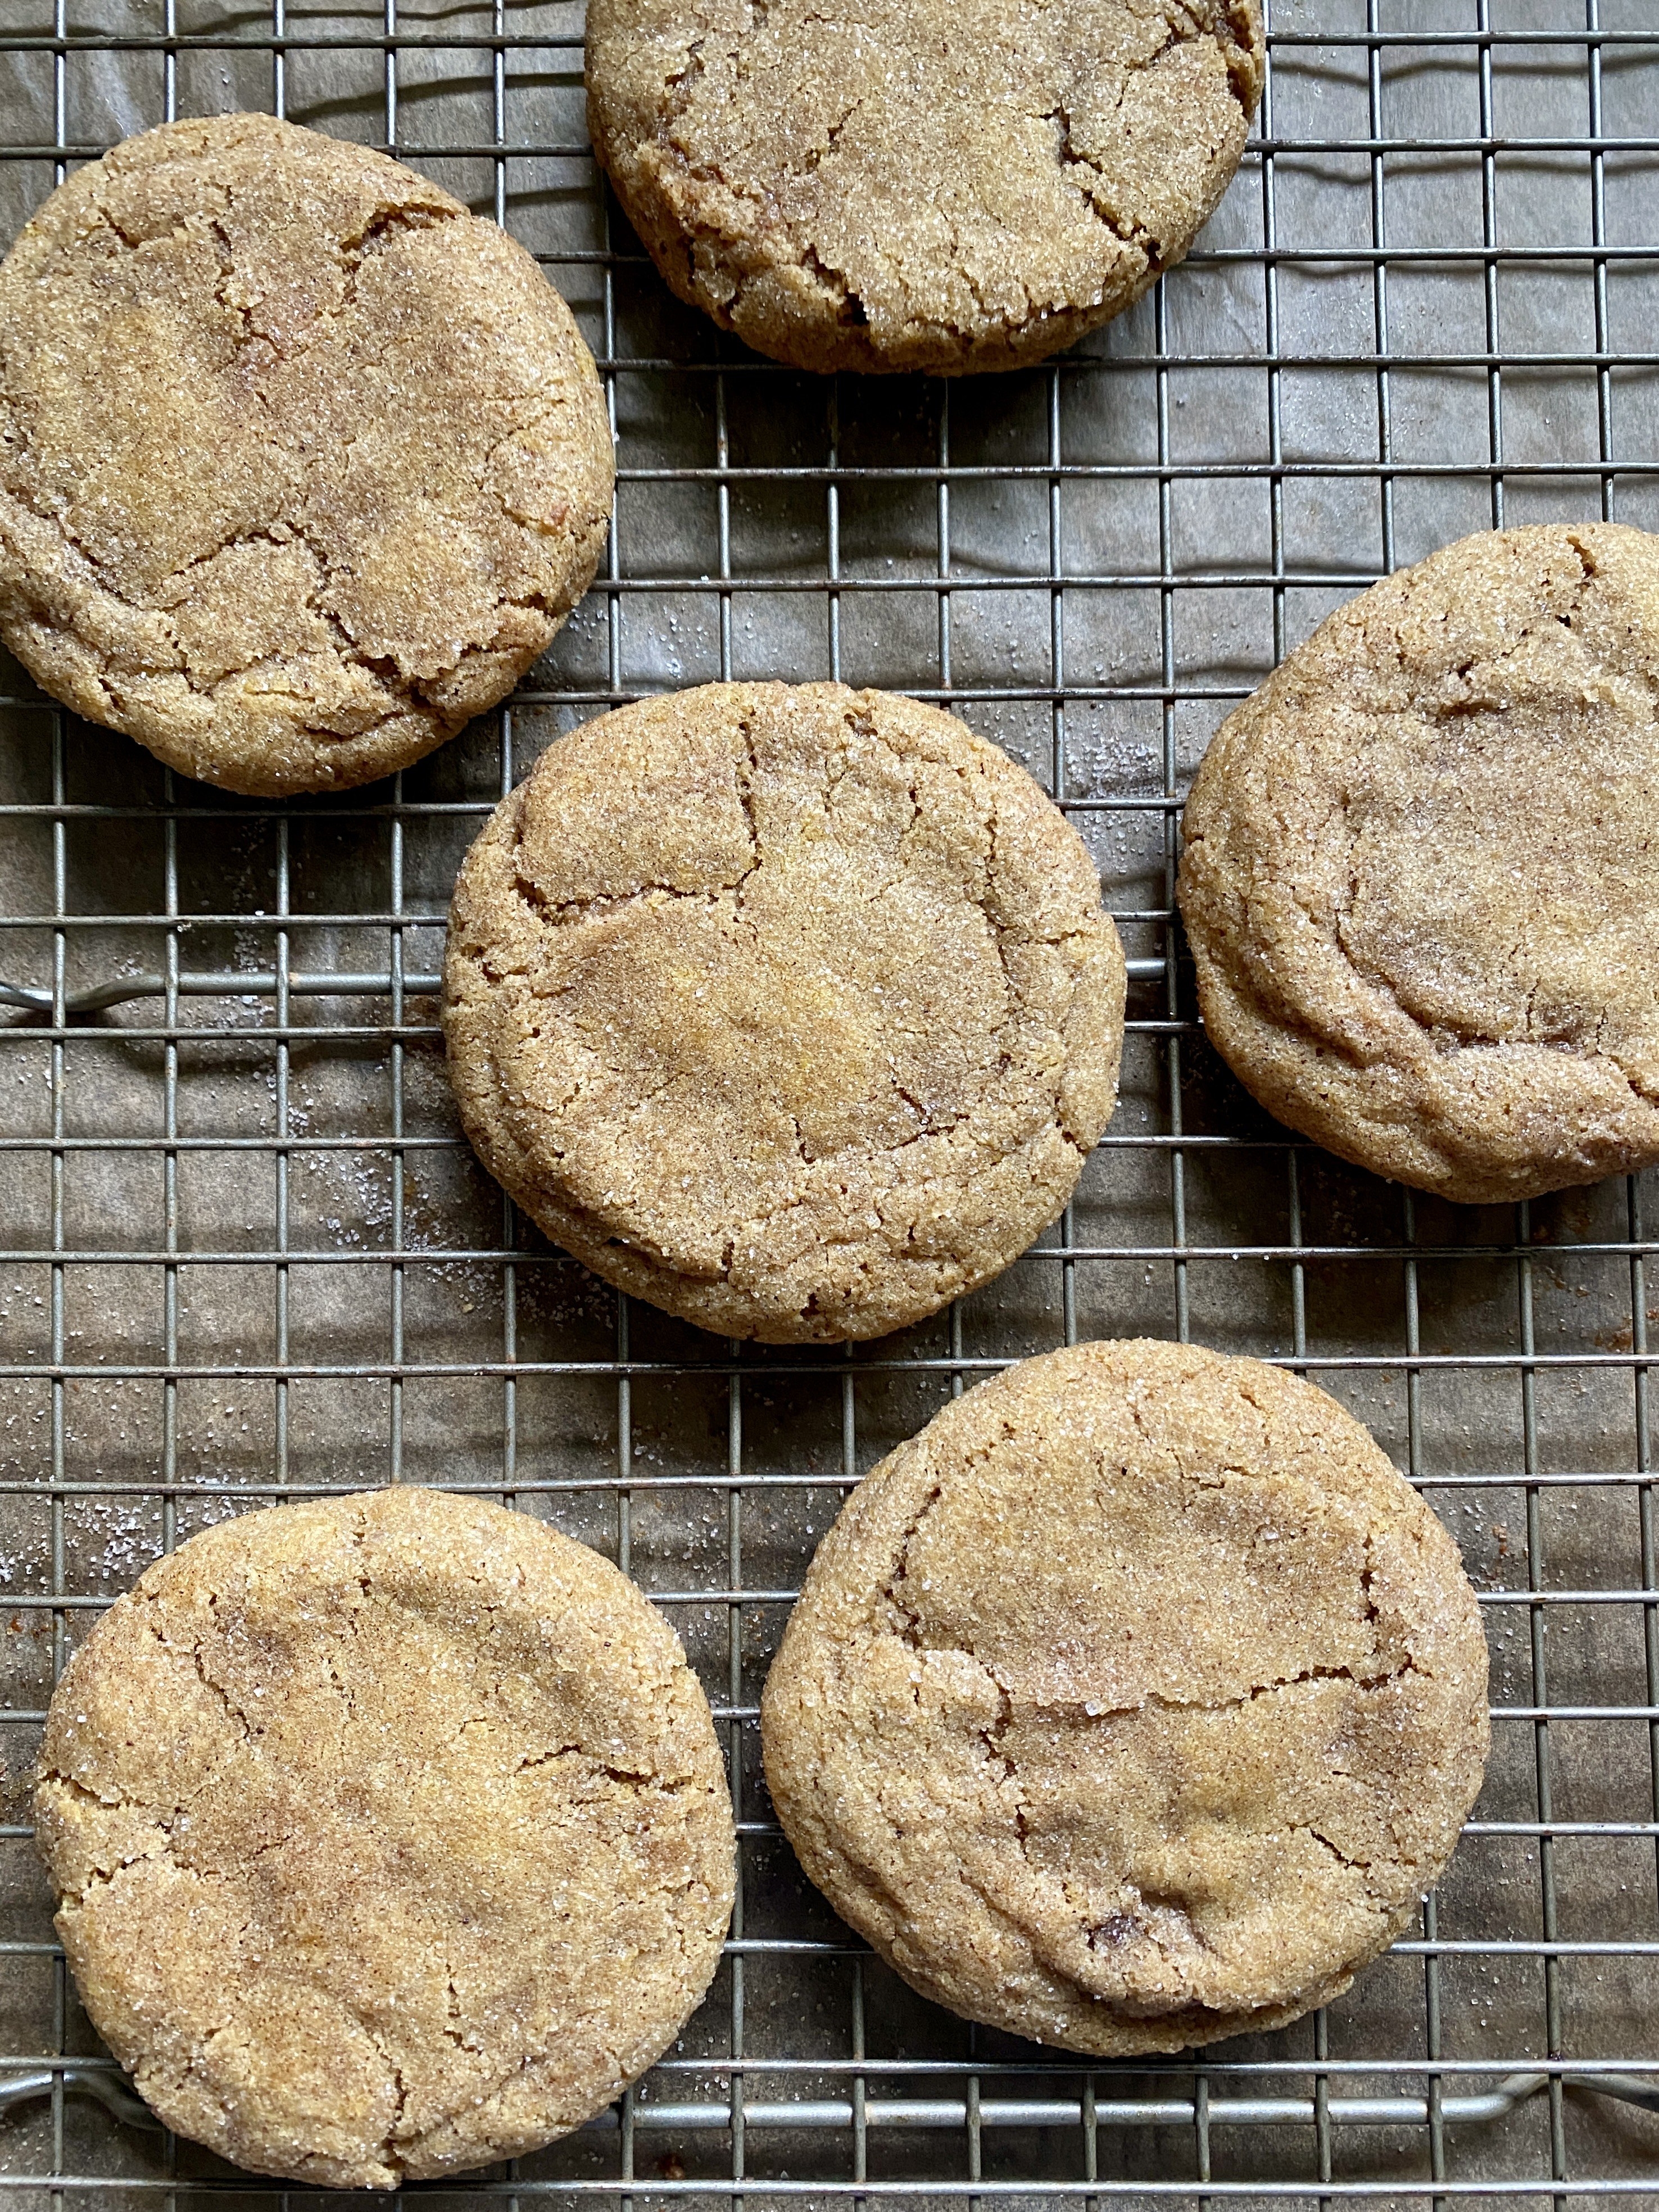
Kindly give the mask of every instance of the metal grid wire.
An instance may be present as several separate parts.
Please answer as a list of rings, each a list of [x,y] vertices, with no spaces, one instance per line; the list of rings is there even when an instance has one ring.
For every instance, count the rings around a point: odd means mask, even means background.
[[[541,2155],[441,2191],[463,2200],[1081,2202],[1659,2198],[1659,2121],[1632,2100],[1659,2066],[1659,1604],[1649,1382],[1652,1193],[1638,1178],[1504,1211],[1452,1209],[1352,1172],[1261,1117],[1205,1048],[1171,908],[1181,793],[1217,720],[1331,606],[1390,568],[1488,523],[1595,515],[1659,526],[1659,21],[1649,0],[1280,0],[1259,125],[1230,197],[1187,264],[1097,340],[1046,368],[963,384],[808,380],[755,359],[672,302],[599,186],[581,123],[580,9],[562,1],[0,0],[0,191],[7,235],[76,162],[170,115],[257,106],[386,147],[513,228],[573,301],[600,362],[619,441],[617,527],[595,592],[508,708],[387,785],[294,806],[235,800],[183,780],[0,674],[0,1644],[7,1768],[25,1770],[52,1682],[90,1619],[161,1550],[247,1504],[416,1480],[496,1495],[608,1550],[670,1611],[708,1686],[729,1754],[741,1838],[740,1896],[721,1975],[674,2052],[612,2115]],[[1339,2003],[1292,2028],[1189,2061],[1096,2068],[967,2027],[915,1999],[841,1929],[798,1875],[769,1816],[755,1742],[757,1688],[806,1558],[853,1480],[955,1391],[1012,1358],[1091,1334],[1190,1336],[1308,1370],[1365,1418],[1460,1539],[1493,1644],[1494,1759],[1475,1820],[1421,1923]],[[607,1293],[515,1218],[461,1141],[441,1076],[431,995],[453,866],[489,808],[557,732],[642,691],[730,674],[882,682],[950,705],[1026,762],[1068,809],[1097,857],[1133,975],[1122,1105],[1060,1226],[997,1285],[907,1336],[824,1353],[726,1346]],[[16,1796],[0,1855],[0,2186],[30,2207],[287,2197],[141,2124],[76,2006]]]

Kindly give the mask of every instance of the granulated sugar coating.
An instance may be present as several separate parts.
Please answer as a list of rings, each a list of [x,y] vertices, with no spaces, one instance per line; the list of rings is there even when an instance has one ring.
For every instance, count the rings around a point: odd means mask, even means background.
[[[1047,2043],[1110,2057],[1163,2051],[1279,2026],[1336,1996],[1406,1923],[1448,1859],[1479,1788],[1488,1742],[1486,1650],[1476,1602],[1450,1538],[1359,1424],[1312,1385],[1255,1362],[1162,1342],[1090,1343],[1025,1361],[963,1396],[866,1477],[817,1552],[766,1686],[762,1717],[766,1771],[775,1806],[805,1869],[839,1911],[915,1988],[969,2017]]]
[[[1044,357],[1127,307],[1185,252],[1236,171],[1263,82],[1262,24],[1250,0],[863,0],[853,8],[789,0],[591,0],[586,23],[589,121],[595,148],[636,228],[674,291],[762,352],[810,370],[981,370]]]
[[[713,1330],[775,1342],[868,1338],[917,1321],[1003,1270],[1063,1208],[1113,1108],[1123,1026],[1126,968],[1095,871],[1078,836],[1024,770],[950,715],[890,694],[774,684],[709,686],[622,709],[556,743],[500,808],[466,858],[453,908],[443,1006],[450,1068],[468,1132],[487,1165],[546,1233],[612,1284]]]
[[[0,274],[0,635],[41,684],[86,717],[136,737],[175,769],[242,793],[275,794],[358,784],[415,761],[511,690],[588,586],[605,540],[613,476],[611,441],[596,370],[567,307],[522,246],[406,168],[363,148],[251,113],[171,124],[128,141],[62,185],[21,234]]]
[[[1331,617],[1221,728],[1203,762],[1187,808],[1180,895],[1208,1039],[1267,1110],[1350,1161],[1452,1200],[1478,1205],[1523,1199],[1659,1162],[1659,538],[1626,526],[1528,526],[1469,537],[1381,582]]]
[[[337,2188],[387,2188],[533,2150],[602,2109],[660,2054],[702,1997],[717,1963],[732,1899],[735,1837],[708,1705],[672,1632],[629,1580],[587,1548],[500,1506],[406,1488],[245,1514],[200,1534],[153,1566],[93,1629],[53,1696],[37,1772],[37,1833],[62,1902],[57,1923],[88,2016],[164,2122],[247,2168]]]

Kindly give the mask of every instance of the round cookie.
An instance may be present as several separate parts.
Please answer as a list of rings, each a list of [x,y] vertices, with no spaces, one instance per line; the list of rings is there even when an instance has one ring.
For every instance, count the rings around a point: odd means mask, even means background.
[[[596,151],[633,223],[673,291],[761,352],[808,370],[979,372],[1041,359],[1122,311],[1186,252],[1236,170],[1262,86],[1263,33],[1256,0],[865,0],[854,10],[827,9],[813,0],[589,0],[586,52],[589,125]]]
[[[719,1959],[733,1892],[734,1829],[708,1708],[672,1632],[630,1581],[586,1547],[489,1503],[405,1488],[254,1512],[210,1528],[150,1568],[90,1632],[53,1697],[37,1772],[36,1830],[61,1902],[57,1923],[88,2016],[164,2123],[246,2168],[327,2186],[384,2190],[533,2150],[599,2112],[662,2052],[703,1994]]]
[[[174,769],[240,793],[273,794],[354,786],[414,762],[503,696],[545,646],[590,581],[605,541],[613,477],[612,441],[595,367],[567,307],[522,247],[434,185],[380,155],[259,114],[169,124],[129,140],[60,185],[17,239],[0,272],[0,636],[41,685],[85,717],[137,738]]]
[[[1514,1200],[1659,1162],[1659,538],[1626,527],[1532,526],[1469,537],[1380,583],[1333,615],[1221,728],[1203,762],[1186,810],[1179,893],[1208,1036],[1242,1082],[1275,1116],[1360,1166],[1468,1204]]]
[[[712,685],[620,709],[555,743],[498,810],[467,857],[455,891],[443,988],[449,1066],[467,1131],[485,1164],[549,1236],[621,1289],[719,1333],[776,1342],[867,1338],[915,1322],[1003,1270],[1063,1208],[1115,1103],[1125,996],[1124,959],[1082,842],[1027,774],[952,717],[898,696],[830,685]]]
[[[839,1912],[920,1992],[963,2014],[1041,2042],[1108,2057],[1163,2051],[1279,2026],[1338,1995],[1404,1925],[1444,1865],[1478,1790],[1487,1745],[1486,1653],[1476,1603],[1450,1538],[1359,1424],[1317,1389],[1255,1362],[1159,1342],[1088,1343],[1022,1363],[959,1399],[864,1479],[817,1551],[763,1692],[763,1743],[771,1797],[803,1867]]]

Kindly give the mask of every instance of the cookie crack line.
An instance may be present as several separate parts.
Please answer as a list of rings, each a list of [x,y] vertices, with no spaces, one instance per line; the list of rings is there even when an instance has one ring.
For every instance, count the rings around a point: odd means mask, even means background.
[[[903,1624],[898,1632],[902,1640],[918,1650],[924,1650],[920,1632],[920,1614],[900,1597],[897,1586],[907,1578],[908,1550],[922,1523],[943,1497],[945,1485],[942,1478],[934,1480],[900,1538],[896,1561],[878,1595],[885,1599]]]
[[[1227,0],[1221,0],[1215,25],[1200,22],[1182,0],[1175,0],[1176,13],[1164,7],[1167,33],[1164,44],[1141,64],[1137,64],[1135,73],[1155,67],[1170,52],[1183,46],[1208,42],[1221,48],[1230,89],[1248,122],[1255,112],[1255,101],[1248,83],[1248,51],[1237,40],[1233,21],[1234,9]]]
[[[1303,1824],[1291,1830],[1293,1833],[1305,1834],[1328,1852],[1335,1862],[1344,1868],[1370,1876],[1376,1862],[1353,1856],[1345,1852],[1328,1837],[1317,1827],[1310,1824]]]
[[[607,919],[640,902],[652,901],[678,901],[711,908],[742,883],[752,870],[730,882],[695,889],[663,882],[645,882],[625,892],[562,902],[551,901],[538,883],[514,866],[515,891],[523,904],[539,920],[556,928],[592,919]]]
[[[690,184],[717,186],[755,216],[755,234],[743,240],[726,225],[678,204],[674,221],[688,240],[701,240],[719,250],[742,242],[760,256],[761,267],[727,267],[724,272],[732,287],[717,319],[735,328],[735,308],[775,268],[794,265],[813,278],[832,302],[839,322],[849,327],[866,328],[869,322],[867,306],[849,273],[825,258],[817,241],[800,234],[799,225],[781,222],[763,191],[734,181],[717,161],[696,161],[659,128],[655,143],[658,152]],[[837,137],[850,117],[851,110],[836,127]],[[664,124],[682,118],[684,107]],[[781,246],[780,237],[787,240],[787,251]],[[695,269],[690,281],[696,287]]]
[[[285,514],[265,525],[235,532],[174,572],[169,585],[240,547],[265,543],[274,546],[299,545],[311,556],[319,578],[307,591],[304,606],[325,625],[341,663],[356,666],[374,679],[386,702],[381,714],[346,733],[319,723],[307,720],[299,726],[308,738],[323,743],[344,744],[368,735],[398,712],[413,704],[426,704],[418,683],[402,678],[393,661],[366,653],[325,598],[338,571],[300,521]],[[176,617],[171,610],[131,603],[138,612],[156,612],[169,626],[178,661],[175,670],[150,663],[141,673],[179,673],[197,696],[215,699],[271,657],[258,657],[235,665],[210,681],[202,681],[178,639]],[[112,678],[104,685],[118,703],[123,702],[123,690]]]
[[[477,220],[460,204],[447,205],[390,200],[383,202],[355,235],[341,241],[337,254],[348,278],[348,288],[338,304],[324,313],[337,318],[355,304],[357,282],[365,263],[380,251],[385,241],[395,234],[435,228],[459,220]]]
[[[739,720],[738,732],[744,744],[744,759],[738,764],[736,776],[737,795],[744,814],[750,850],[750,867],[736,879],[736,887],[739,889],[763,863],[763,858],[760,827],[756,807],[755,786],[761,772],[755,732],[751,720],[745,718]]]
[[[401,2179],[404,2166],[398,2144],[407,2145],[409,2132],[405,2127],[410,2094],[402,2067],[389,2048],[385,2033],[354,2008],[357,2026],[380,2056],[393,2090],[393,2109],[379,2147],[380,2162]]]
[[[25,1779],[35,1787],[55,1785],[92,1808],[105,1814],[128,1811],[143,1813],[161,1824],[164,1812],[171,1818],[185,1808],[177,1804],[165,1808],[119,1790],[112,1795],[82,1782],[71,1774],[56,1766],[26,1770]]]
[[[84,1907],[95,1892],[109,1888],[131,1867],[157,1856],[173,1861],[172,1847],[175,1828],[187,1812],[189,1801],[163,1810],[124,1796],[111,1801],[60,1770],[38,1771],[33,1778],[35,1790],[56,1789],[100,1814],[130,1811],[145,1814],[160,1844],[159,1850],[132,1851],[120,1856],[113,1867],[89,1866],[79,1884],[64,1886],[60,1892],[60,1910],[68,1904]]]
[[[1143,226],[1125,222],[1098,198],[1097,190],[1109,181],[1100,164],[1075,149],[1069,104],[1063,99],[1033,119],[1058,126],[1057,157],[1061,171],[1083,170],[1093,183],[1073,180],[1097,219],[1121,244],[1144,254],[1149,279],[1163,273],[1163,246]],[[1216,38],[1214,33],[1201,26],[1183,10],[1178,22],[1166,16],[1167,33],[1163,45],[1126,75],[1113,107],[1120,112],[1133,77],[1155,70],[1166,55],[1184,45]],[[1252,109],[1240,86],[1232,42],[1229,40],[1227,66],[1229,88],[1248,118]]]
[[[985,1664],[985,1671],[999,1694],[1000,1710],[996,1721],[978,1732],[988,1758],[1000,1765],[1002,1770],[998,1793],[1010,1801],[1015,1838],[1021,1856],[1029,1859],[1029,1832],[1025,1801],[1019,1786],[1018,1766],[1006,1748],[1006,1736],[1016,1717],[1014,1701],[1008,1686],[995,1668]]]
[[[1373,1674],[1358,1674],[1346,1665],[1313,1665],[1293,1674],[1271,1679],[1224,1698],[1181,1698],[1151,1690],[1127,1704],[1109,1705],[1078,1697],[1027,1696],[1011,1687],[1001,1671],[969,1647],[956,1644],[929,1644],[921,1640],[916,1616],[909,1615],[907,1626],[896,1632],[898,1639],[924,1656],[963,1658],[981,1668],[1012,1706],[996,1726],[1001,1733],[1015,1717],[1013,1704],[1033,1715],[1079,1717],[1088,1722],[1107,1723],[1136,1717],[1148,1711],[1200,1716],[1235,1711],[1259,1699],[1311,1683],[1345,1680],[1361,1693],[1379,1692],[1408,1677],[1424,1678],[1427,1673],[1409,1656],[1397,1666]],[[896,1610],[906,1610],[896,1600]]]

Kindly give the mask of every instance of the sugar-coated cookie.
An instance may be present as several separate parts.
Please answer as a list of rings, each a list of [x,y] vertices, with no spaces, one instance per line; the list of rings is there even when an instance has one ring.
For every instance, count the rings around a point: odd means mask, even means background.
[[[358,785],[416,761],[503,696],[546,645],[590,581],[605,538],[614,470],[607,417],[595,368],[567,307],[522,246],[409,169],[364,148],[254,113],[162,125],[76,172],[26,226],[0,270],[0,637],[43,687],[85,717],[136,737],[174,769],[241,793],[271,795]]]
[[[1631,528],[1596,524],[1523,527],[1468,537],[1378,584],[1331,616],[1221,727],[1200,769],[1185,813],[1180,898],[1208,1036],[1240,1079],[1271,1113],[1350,1161],[1455,1201],[1520,1200],[1659,1162],[1659,538]]]
[[[1479,1788],[1487,1745],[1486,1653],[1476,1603],[1449,1536],[1359,1424],[1320,1389],[1258,1363],[1170,1343],[1087,1343],[1026,1361],[965,1395],[864,1478],[817,1552],[763,1692],[763,1741],[771,1798],[805,1869],[841,1914],[918,1990],[963,2014],[1036,2040],[1107,2057],[1162,2051],[1279,2026],[1338,1995],[1405,1925],[1447,1861]]]
[[[335,2188],[385,2189],[532,2151],[599,2112],[662,2052],[702,1996],[718,1961],[732,1899],[735,1835],[708,1703],[669,1627],[625,1576],[586,1547],[489,1502],[399,1488],[255,1511],[209,1529],[151,1567],[95,1626],[68,1668],[49,1711],[34,1795],[38,1835],[61,1901],[57,1922],[88,2014],[162,2121],[245,2167]]]
[[[1061,1212],[1113,1108],[1122,1033],[1126,968],[1095,870],[1076,832],[1025,771],[951,715],[896,696],[833,685],[722,684],[639,702],[557,740],[497,811],[465,861],[453,906],[443,994],[448,1063],[466,1128],[485,1164],[547,1234],[617,1286],[720,1334],[775,1342],[871,1337],[920,1320],[1000,1272]]]
[[[589,0],[586,58],[589,118],[595,148],[628,214],[674,292],[762,352],[809,370],[957,372],[1002,368],[1044,357],[1124,309],[1184,254],[1235,173],[1262,86],[1262,27],[1255,0],[862,0],[853,8],[792,0]]]

